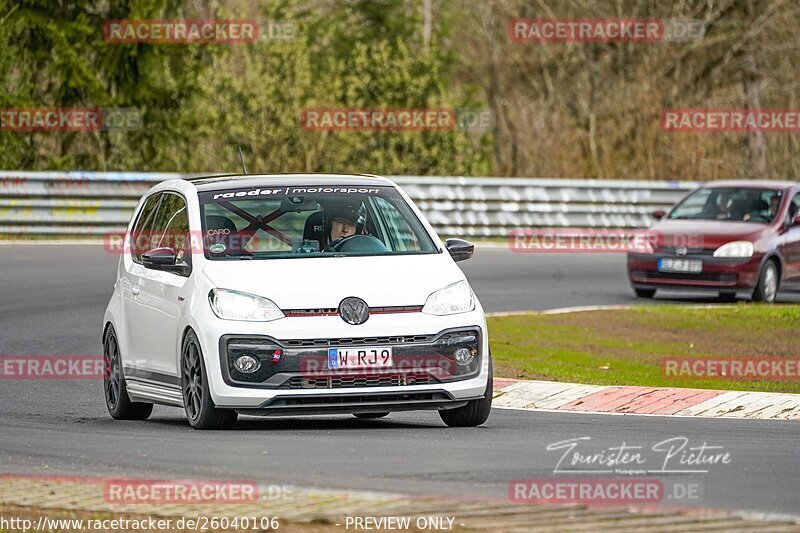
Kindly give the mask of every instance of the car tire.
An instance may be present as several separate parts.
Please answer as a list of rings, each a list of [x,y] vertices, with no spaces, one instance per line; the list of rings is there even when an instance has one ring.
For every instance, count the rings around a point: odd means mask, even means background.
[[[210,430],[231,429],[236,422],[238,417],[237,411],[217,408],[210,396],[207,374],[201,349],[196,334],[191,330],[186,334],[181,351],[181,388],[185,412],[190,425],[195,429]]]
[[[778,268],[774,260],[770,259],[765,264],[760,275],[752,297],[753,301],[768,303],[774,303],[778,290],[780,282],[780,278],[778,272]]]
[[[447,426],[454,427],[473,427],[481,425],[488,419],[491,409],[493,394],[493,374],[491,357],[489,363],[489,373],[487,385],[482,399],[468,401],[466,405],[460,408],[440,410],[439,414],[442,420]]]
[[[648,288],[634,288],[637,297],[644,298],[652,299],[656,293],[656,289]]]
[[[117,420],[145,420],[151,415],[154,406],[150,403],[132,402],[128,395],[123,370],[118,340],[113,326],[109,326],[104,334],[103,343],[103,349],[106,372],[103,380],[105,403],[111,417]]]

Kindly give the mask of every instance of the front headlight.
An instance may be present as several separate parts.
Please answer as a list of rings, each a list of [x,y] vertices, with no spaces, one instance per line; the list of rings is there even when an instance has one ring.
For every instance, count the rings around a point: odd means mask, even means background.
[[[285,317],[283,313],[272,300],[255,295],[231,290],[219,289],[212,289],[209,294],[210,306],[218,318],[229,320],[252,321],[270,321]]]
[[[460,281],[436,291],[429,295],[422,310],[423,313],[435,315],[448,315],[472,311],[475,307],[474,298],[471,289],[466,281]]]
[[[716,249],[712,257],[725,258],[743,258],[752,257],[754,250],[753,243],[749,241],[734,241],[723,245]]]

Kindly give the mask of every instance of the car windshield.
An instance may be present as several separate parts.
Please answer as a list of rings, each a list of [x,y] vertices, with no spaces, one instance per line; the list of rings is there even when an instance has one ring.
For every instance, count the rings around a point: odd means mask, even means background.
[[[416,215],[394,187],[341,185],[337,186],[270,186],[204,191],[199,194],[205,255],[211,259],[259,259],[317,257],[335,255],[390,255],[436,253],[436,247]]]
[[[669,215],[668,219],[687,219],[733,221],[763,223],[771,223],[777,214],[782,196],[782,190],[742,187],[710,187],[699,189],[687,197],[675,207]]]

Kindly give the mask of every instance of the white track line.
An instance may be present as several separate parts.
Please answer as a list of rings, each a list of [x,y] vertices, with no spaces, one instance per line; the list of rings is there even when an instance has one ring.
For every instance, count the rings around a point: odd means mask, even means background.
[[[583,312],[613,310],[623,310],[637,308],[656,308],[655,304],[620,304],[616,305],[608,305],[580,306],[540,310],[511,311],[486,313],[486,317],[499,317],[529,315],[556,315]],[[697,309],[720,308],[732,307],[730,305],[712,304],[691,304],[693,305],[673,306],[669,306],[669,308],[679,307],[685,309]]]

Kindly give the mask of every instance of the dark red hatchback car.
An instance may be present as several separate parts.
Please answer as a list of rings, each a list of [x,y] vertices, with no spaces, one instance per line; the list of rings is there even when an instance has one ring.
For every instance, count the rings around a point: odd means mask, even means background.
[[[627,263],[629,279],[638,297],[652,298],[658,288],[717,290],[721,299],[734,300],[738,291],[752,291],[752,298],[758,301],[773,302],[781,284],[792,285],[800,283],[800,184],[792,182],[750,181],[727,181],[710,183],[690,193],[668,212],[657,211],[652,214],[658,221],[651,227],[644,247],[628,254]]]

